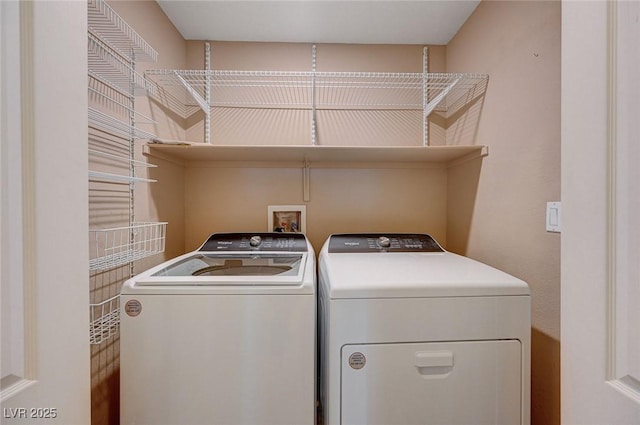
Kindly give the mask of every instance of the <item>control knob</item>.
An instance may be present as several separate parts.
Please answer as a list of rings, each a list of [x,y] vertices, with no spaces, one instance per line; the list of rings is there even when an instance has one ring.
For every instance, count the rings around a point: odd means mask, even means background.
[[[261,244],[262,240],[260,236],[254,235],[256,236],[251,236],[250,240],[249,242],[251,247],[257,247]]]
[[[378,238],[378,242],[379,246],[383,248],[387,248],[390,247],[391,243],[390,239],[389,238],[385,236],[382,236]]]

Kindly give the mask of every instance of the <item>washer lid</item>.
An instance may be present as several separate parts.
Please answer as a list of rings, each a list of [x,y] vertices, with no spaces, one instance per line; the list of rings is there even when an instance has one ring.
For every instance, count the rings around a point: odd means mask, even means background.
[[[346,254],[328,254],[325,250],[321,256],[319,267],[321,279],[330,298],[334,299],[349,298],[398,298],[421,297],[463,297],[529,295],[530,291],[525,282],[487,265],[449,252],[433,253],[391,253],[387,252]]]
[[[174,287],[203,286],[217,287],[266,286],[282,286],[299,285],[303,280],[308,253],[269,252],[253,253],[234,252],[230,253],[206,252],[194,252],[165,263],[136,278],[135,286],[170,286]]]
[[[252,254],[234,253],[228,254],[203,252],[194,254],[177,262],[172,263],[152,274],[151,277],[164,276],[192,276],[196,277],[207,276],[297,276],[301,268],[303,254],[295,253],[268,253]]]
[[[311,245],[303,234],[267,233],[219,233],[211,235],[198,251],[191,252],[167,261],[133,277],[123,284],[122,293],[139,294],[192,294],[237,294],[241,295],[276,294],[315,294],[315,256]]]

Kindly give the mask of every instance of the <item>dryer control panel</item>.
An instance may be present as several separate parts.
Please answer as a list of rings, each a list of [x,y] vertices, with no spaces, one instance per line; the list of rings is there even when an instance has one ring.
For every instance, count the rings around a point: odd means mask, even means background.
[[[198,251],[214,252],[229,251],[272,251],[305,252],[308,250],[306,237],[302,234],[298,233],[286,233],[269,232],[265,233],[218,233],[212,234]]]
[[[385,252],[445,252],[432,237],[426,234],[392,234],[372,233],[370,234],[337,234],[330,237],[328,249],[328,253],[362,253]]]

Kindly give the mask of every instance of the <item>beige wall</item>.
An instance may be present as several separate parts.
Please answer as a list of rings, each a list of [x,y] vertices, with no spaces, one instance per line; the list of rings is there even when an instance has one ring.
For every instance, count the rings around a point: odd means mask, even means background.
[[[307,233],[317,252],[330,233],[375,231],[400,232],[428,232],[441,241],[446,241],[446,168],[439,166],[411,168],[387,166],[378,169],[355,164],[352,168],[312,168],[310,172],[310,201],[305,203],[302,199],[302,187],[303,177],[301,168],[273,168],[257,167],[250,164],[194,163],[186,170],[186,243],[187,249],[196,249],[211,232],[228,231],[267,231],[267,205],[306,205],[307,217]]]
[[[477,135],[477,143],[489,145],[489,154],[481,164],[470,163],[450,169],[448,237],[449,248],[497,267],[523,279],[530,284],[532,296],[532,424],[537,425],[559,424],[560,264],[560,234],[545,232],[545,202],[560,200],[560,2],[528,1],[519,2],[483,1],[447,47],[447,72],[484,72],[491,75]]]

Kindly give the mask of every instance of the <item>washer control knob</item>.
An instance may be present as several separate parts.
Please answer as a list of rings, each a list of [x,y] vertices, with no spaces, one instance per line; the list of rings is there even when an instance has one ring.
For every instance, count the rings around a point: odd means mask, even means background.
[[[382,236],[378,238],[378,242],[379,246],[383,248],[387,248],[390,247],[391,243],[390,239],[389,238],[385,236]]]
[[[261,244],[262,240],[261,237],[256,235],[251,237],[249,242],[251,247],[257,247]]]

